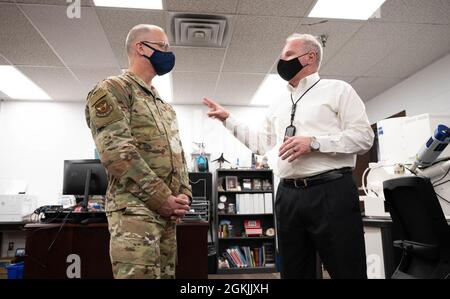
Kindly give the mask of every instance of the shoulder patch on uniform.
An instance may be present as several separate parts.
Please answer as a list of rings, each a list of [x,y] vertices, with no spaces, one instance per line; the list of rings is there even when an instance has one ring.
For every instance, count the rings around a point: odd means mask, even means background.
[[[107,94],[106,90],[102,88],[98,88],[97,90],[93,91],[92,95],[90,95],[88,100],[91,105],[95,105],[98,101],[107,95]]]
[[[95,110],[96,112],[96,116],[101,117],[106,117],[111,114],[111,113],[113,110],[113,106],[105,99],[99,99],[94,105]]]
[[[90,118],[96,128],[100,129],[110,124],[122,119],[124,116],[117,104],[111,97],[105,88],[99,88],[93,92],[89,99]]]

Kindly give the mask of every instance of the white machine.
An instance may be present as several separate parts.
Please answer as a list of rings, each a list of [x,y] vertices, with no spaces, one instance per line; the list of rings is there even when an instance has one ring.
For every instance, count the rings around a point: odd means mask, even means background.
[[[450,125],[450,115],[436,115],[425,114],[413,117],[404,117],[385,120],[378,123],[379,152],[380,161],[376,163],[371,163],[364,173],[363,178],[367,175],[367,186],[363,185],[366,195],[362,198],[365,203],[365,215],[378,217],[389,216],[384,207],[383,182],[396,177],[418,175],[430,178],[432,182],[444,213],[446,217],[450,219],[450,146],[446,146],[450,143],[450,129],[445,125]]]
[[[26,183],[22,181],[0,180],[0,222],[22,222],[24,217],[28,215],[32,214],[37,204],[37,198],[34,196],[26,195]]]

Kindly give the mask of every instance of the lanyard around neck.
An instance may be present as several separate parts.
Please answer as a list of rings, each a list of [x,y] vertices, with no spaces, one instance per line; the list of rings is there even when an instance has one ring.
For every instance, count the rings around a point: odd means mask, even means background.
[[[294,102],[292,95],[292,92],[291,95],[292,108],[291,111],[291,125],[292,127],[295,116],[296,112],[297,104],[309,91],[319,83],[321,79],[320,79],[316,82],[310,87],[299,97],[295,103]]]

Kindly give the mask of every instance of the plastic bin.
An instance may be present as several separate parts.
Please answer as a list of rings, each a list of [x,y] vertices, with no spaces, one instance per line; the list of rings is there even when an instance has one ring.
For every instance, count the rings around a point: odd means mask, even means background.
[[[6,267],[7,271],[8,279],[23,279],[24,266],[24,262],[20,262],[22,263],[12,264]]]

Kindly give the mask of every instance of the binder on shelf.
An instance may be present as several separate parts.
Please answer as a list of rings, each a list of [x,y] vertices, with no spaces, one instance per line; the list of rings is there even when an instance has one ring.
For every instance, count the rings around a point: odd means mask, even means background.
[[[267,214],[272,214],[273,212],[273,202],[272,193],[264,193],[264,209],[265,209],[264,213]]]
[[[236,214],[241,214],[241,194],[237,194],[236,197]]]
[[[260,214],[264,214],[265,212],[265,201],[264,196],[266,196],[262,193],[260,194],[258,194],[259,199],[259,203],[258,207],[259,205],[258,212]]]

